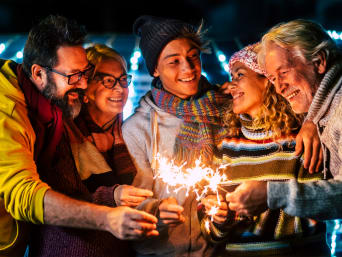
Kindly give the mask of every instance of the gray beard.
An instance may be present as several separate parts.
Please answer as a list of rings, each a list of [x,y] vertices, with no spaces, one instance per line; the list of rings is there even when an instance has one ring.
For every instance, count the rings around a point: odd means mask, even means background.
[[[43,89],[42,93],[46,98],[51,100],[51,103],[55,104],[62,109],[64,115],[68,118],[74,119],[78,116],[81,110],[83,100],[84,96],[84,91],[83,89],[75,88],[71,89],[66,92],[62,98],[58,98],[57,95],[57,87],[53,79],[48,75],[47,79],[48,79],[46,87]],[[70,104],[68,104],[68,94],[72,92],[77,92],[79,97]]]

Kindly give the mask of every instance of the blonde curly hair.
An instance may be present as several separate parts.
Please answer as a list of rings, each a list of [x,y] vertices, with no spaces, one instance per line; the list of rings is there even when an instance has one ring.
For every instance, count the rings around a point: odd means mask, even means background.
[[[290,134],[299,129],[303,120],[303,116],[295,114],[289,104],[281,95],[277,94],[273,84],[268,81],[264,98],[262,106],[259,111],[258,115],[253,120],[253,127],[258,127],[262,126],[266,131],[271,131],[273,136],[275,140],[281,136],[286,136]],[[225,108],[225,114],[223,120],[227,128],[229,137],[239,136],[241,132],[241,124],[239,114],[235,114],[233,111],[233,102],[234,101],[230,100]]]

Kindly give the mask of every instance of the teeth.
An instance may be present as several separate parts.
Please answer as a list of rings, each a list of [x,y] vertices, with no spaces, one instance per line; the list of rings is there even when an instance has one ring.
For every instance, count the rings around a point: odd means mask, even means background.
[[[242,93],[237,93],[231,96],[233,96],[233,99],[236,99],[242,96],[244,94]]]
[[[291,99],[299,93],[299,90],[297,90],[295,91],[286,97],[286,98],[290,100]]]
[[[195,76],[191,77],[182,79],[180,79],[181,81],[186,82],[193,80],[195,77]]]
[[[120,98],[108,98],[108,100],[116,102],[122,101],[122,99]]]

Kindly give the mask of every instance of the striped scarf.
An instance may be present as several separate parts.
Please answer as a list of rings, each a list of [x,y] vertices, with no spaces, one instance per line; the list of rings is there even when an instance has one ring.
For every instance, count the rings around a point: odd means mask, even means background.
[[[228,101],[229,97],[218,92],[218,88],[210,84],[205,77],[202,76],[199,85],[199,93],[189,99],[181,99],[174,95],[163,90],[161,82],[157,77],[153,82],[152,94],[155,104],[166,112],[172,114],[184,121],[177,136],[175,142],[175,161],[180,163],[187,159],[188,166],[193,164],[195,160],[199,158],[206,163],[211,163],[214,150],[217,144],[224,138],[227,133],[222,121],[223,110],[222,106]]]

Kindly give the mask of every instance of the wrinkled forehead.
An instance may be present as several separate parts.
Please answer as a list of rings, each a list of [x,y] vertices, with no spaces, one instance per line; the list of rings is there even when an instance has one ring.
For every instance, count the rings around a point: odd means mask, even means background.
[[[265,51],[264,56],[265,69],[266,69],[268,73],[277,69],[284,65],[288,65],[294,57],[294,56],[291,50],[287,48],[285,48],[273,42],[266,45],[264,51]]]

